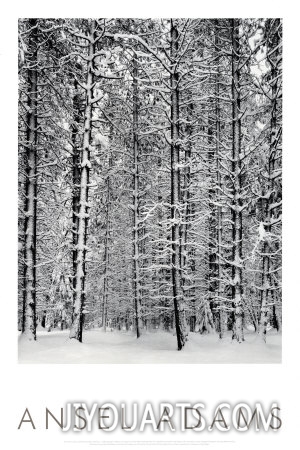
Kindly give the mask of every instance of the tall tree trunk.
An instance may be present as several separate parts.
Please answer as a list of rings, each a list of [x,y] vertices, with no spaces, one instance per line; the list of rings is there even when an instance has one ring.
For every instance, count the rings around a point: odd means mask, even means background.
[[[183,220],[181,234],[181,260],[182,278],[183,294],[185,302],[190,300],[191,313],[190,314],[190,331],[194,333],[196,324],[195,305],[195,290],[192,286],[188,286],[187,277],[188,270],[192,270],[193,263],[192,258],[192,249],[188,246],[189,238],[189,232],[191,224],[191,212],[192,208],[191,201],[191,194],[190,190],[191,186],[191,167],[192,147],[192,143],[189,141],[185,150],[185,159],[184,163],[185,167],[184,174],[182,198],[183,206]],[[187,117],[190,123],[193,119],[193,112],[194,106],[192,102],[190,102],[187,108]],[[191,123],[186,128],[186,136],[191,138],[192,130]]]
[[[73,156],[72,161],[72,180],[73,184],[72,201],[72,241],[73,247],[72,252],[73,274],[73,302],[75,305],[76,285],[77,250],[78,234],[78,229],[80,194],[80,148],[78,140],[79,139],[78,132],[79,134],[80,114],[80,99],[78,89],[78,83],[76,79],[74,81],[73,110],[72,137]]]
[[[217,201],[218,205],[216,211],[217,217],[216,221],[217,229],[217,281],[216,279],[217,287],[216,289],[219,308],[219,336],[221,340],[223,338],[227,329],[227,315],[225,310],[223,297],[224,295],[222,281],[223,274],[222,251],[223,216],[222,205],[222,197],[221,193],[222,189],[221,163],[221,152],[220,147],[221,137],[220,114],[220,58],[217,56],[216,61],[217,69],[216,67],[217,72],[215,76],[215,144],[217,188]],[[219,55],[220,39],[219,41],[218,19],[215,22],[215,45],[217,54]]]
[[[240,85],[240,72],[239,65],[240,61],[239,24],[239,19],[230,19],[231,25],[232,51],[232,160],[231,175],[233,179],[232,190],[233,201],[231,206],[232,216],[232,296],[234,315],[233,338],[242,343],[243,337],[243,318],[242,295],[242,266],[243,262],[242,255],[242,241],[243,237],[242,226],[242,188],[241,165],[241,114]]]
[[[208,155],[207,159],[209,178],[208,201],[209,208],[208,227],[209,240],[208,247],[208,298],[209,308],[207,308],[208,318],[208,322],[211,330],[215,329],[216,305],[215,301],[216,281],[216,237],[216,214],[214,202],[216,197],[215,182],[215,173],[216,169],[215,164],[215,149],[213,143],[213,125],[211,117],[208,117]]]
[[[28,84],[28,109],[27,120],[26,143],[26,176],[25,199],[25,229],[24,258],[24,288],[23,309],[22,332],[30,340],[36,340],[36,234],[37,212],[37,122],[38,82],[38,68],[37,70],[38,50],[38,19],[29,19],[29,23],[28,64],[27,72]]]
[[[111,240],[110,232],[111,234],[110,225],[111,196],[110,173],[108,173],[106,180],[106,189],[107,193],[106,206],[106,216],[105,220],[106,224],[104,257],[103,290],[103,298],[102,321],[102,325],[103,331],[106,331],[107,319],[108,302],[109,282],[109,275],[110,253],[110,238]],[[109,172],[110,172],[112,165],[112,158],[110,154],[109,159]]]
[[[261,308],[259,324],[259,334],[266,343],[267,328],[270,310],[269,301],[269,297],[272,296],[272,303],[276,303],[276,294],[275,296],[276,287],[273,282],[271,272],[275,270],[272,254],[274,250],[271,243],[272,226],[276,213],[276,209],[275,205],[277,205],[275,180],[276,176],[275,172],[278,146],[281,134],[281,128],[278,127],[279,101],[279,87],[280,79],[279,75],[280,53],[279,45],[280,19],[274,19],[274,25],[275,31],[272,39],[270,43],[271,48],[266,50],[271,52],[268,58],[271,68],[271,113],[269,137],[269,155],[267,165],[267,184],[266,193],[263,197],[264,206],[263,211],[263,223],[265,234],[262,251],[262,269],[261,292]]]
[[[93,66],[93,58],[95,51],[95,22],[92,21],[90,27],[90,38],[88,46],[88,53],[87,74],[85,92],[86,90],[86,102],[84,114],[84,126],[82,150],[80,178],[80,195],[78,219],[77,242],[76,248],[77,252],[75,279],[75,292],[73,310],[73,321],[70,332],[70,339],[74,338],[82,343],[83,313],[86,295],[85,289],[86,273],[86,255],[87,233],[89,214],[88,194],[89,190],[89,176],[91,164],[90,161],[90,147],[91,141],[92,119],[93,81],[94,83]]]
[[[179,74],[177,70],[178,44],[178,31],[175,21],[171,18],[171,49],[172,71],[170,83],[171,83],[171,218],[172,224],[171,228],[172,238],[172,284],[174,307],[176,335],[177,335],[178,350],[182,349],[186,340],[186,334],[183,299],[181,282],[180,251],[180,179],[179,164],[180,160],[179,155],[180,151],[179,142]]]
[[[135,319],[135,325],[137,338],[139,338],[141,334],[141,307],[140,268],[139,239],[139,222],[140,218],[139,207],[139,148],[138,125],[138,80],[137,82],[138,72],[136,56],[134,54],[133,63],[133,237],[133,285],[134,297]]]

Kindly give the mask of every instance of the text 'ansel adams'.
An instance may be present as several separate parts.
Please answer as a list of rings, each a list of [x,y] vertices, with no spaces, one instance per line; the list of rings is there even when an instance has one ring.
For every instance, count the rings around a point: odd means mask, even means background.
[[[209,413],[205,412],[205,405],[200,402],[193,404],[187,402],[173,403],[163,402],[155,408],[150,402],[141,407],[136,402],[129,406],[124,403],[117,405],[110,403],[99,404],[95,403],[90,407],[84,403],[69,403],[63,408],[53,411],[46,407],[44,413],[46,430],[51,429],[57,424],[63,432],[72,431],[91,431],[95,429],[106,431],[113,431],[118,428],[127,431],[144,431],[147,425],[155,432],[169,430],[173,432],[189,430],[198,431],[206,430],[211,431],[216,430],[222,432],[227,432],[233,429],[243,432],[250,430],[261,431],[278,431],[282,425],[280,414],[281,409],[275,402],[268,408],[264,408],[260,402],[252,406],[242,402],[234,405],[224,402],[219,404]],[[18,430],[30,427],[34,430],[38,429],[36,418],[30,412],[29,408],[26,408],[18,425]]]

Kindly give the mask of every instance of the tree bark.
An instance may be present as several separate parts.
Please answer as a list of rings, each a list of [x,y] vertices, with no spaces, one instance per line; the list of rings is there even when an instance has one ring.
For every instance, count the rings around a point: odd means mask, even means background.
[[[73,184],[72,201],[72,242],[73,246],[72,251],[73,277],[73,303],[75,304],[76,281],[77,253],[78,231],[78,219],[80,199],[80,149],[78,140],[80,140],[78,136],[80,123],[80,101],[78,89],[78,83],[76,79],[74,81],[73,110],[72,137],[73,154],[72,163],[72,180]]]
[[[28,64],[27,72],[28,86],[28,109],[27,120],[26,143],[26,176],[25,199],[25,232],[24,255],[24,288],[23,309],[22,332],[29,340],[36,340],[36,233],[37,211],[37,118],[38,114],[37,110],[38,96],[38,71],[37,67],[38,57],[38,19],[29,19],[29,23]]]
[[[171,88],[171,213],[172,255],[172,285],[176,333],[177,337],[178,350],[182,349],[186,341],[186,334],[183,299],[181,282],[180,251],[180,187],[179,156],[180,152],[179,139],[179,74],[177,70],[178,44],[179,35],[175,21],[171,18],[171,47],[172,73],[170,78]]]
[[[240,85],[240,73],[239,64],[240,60],[239,25],[239,19],[230,19],[231,25],[232,51],[232,160],[231,175],[233,180],[232,187],[232,191],[233,201],[231,206],[232,218],[232,297],[234,312],[233,338],[239,342],[243,342],[243,325],[242,288],[242,266],[243,262],[242,251],[242,241],[243,237],[242,224],[242,188],[241,165],[241,114]]]
[[[216,245],[217,233],[216,214],[214,202],[216,197],[215,180],[215,173],[216,169],[215,162],[215,149],[213,143],[213,125],[211,117],[208,117],[208,155],[207,159],[209,178],[208,201],[209,210],[208,225],[209,242],[208,245],[208,272],[207,276],[208,286],[208,298],[209,308],[207,308],[208,320],[211,330],[215,329],[216,305],[215,301],[217,260],[216,259]]]
[[[270,54],[267,59],[271,67],[271,113],[269,137],[269,153],[267,165],[267,184],[266,193],[263,197],[264,206],[263,223],[265,234],[262,251],[262,269],[261,292],[261,308],[259,324],[259,334],[265,343],[266,341],[270,310],[269,301],[270,295],[272,298],[272,303],[276,303],[276,294],[275,296],[276,287],[273,282],[271,273],[275,270],[272,254],[274,250],[271,243],[271,235],[273,231],[272,223],[276,215],[276,209],[273,205],[277,203],[276,195],[275,174],[278,144],[280,140],[279,135],[281,136],[281,131],[278,126],[279,102],[279,84],[280,80],[279,73],[279,41],[280,19],[274,19],[274,25],[275,31],[271,43]]]
[[[222,194],[221,193],[222,187],[221,164],[220,165],[221,157],[221,151],[220,147],[221,137],[220,114],[220,83],[219,85],[220,77],[220,59],[218,55],[216,59],[217,69],[217,73],[215,77],[215,118],[216,116],[215,125],[215,145],[217,188],[216,196],[218,205],[216,209],[217,219],[216,218],[217,232],[217,275],[216,273],[217,279],[216,281],[217,285],[217,300],[219,312],[219,336],[221,340],[223,338],[227,329],[227,315],[225,310],[223,296],[224,298],[224,291],[222,283],[223,271],[222,255],[223,225]],[[220,41],[218,32],[218,19],[215,22],[215,44],[217,55],[219,54]]]
[[[90,38],[88,46],[88,53],[87,74],[85,92],[86,90],[86,102],[84,114],[84,126],[80,178],[80,195],[78,219],[77,239],[77,245],[76,247],[77,253],[75,279],[75,290],[73,310],[73,321],[70,333],[70,339],[74,338],[82,343],[82,334],[84,314],[83,313],[86,296],[85,288],[86,276],[86,266],[87,234],[89,214],[88,194],[89,192],[89,176],[91,164],[90,161],[90,152],[92,121],[92,111],[93,89],[94,78],[93,71],[93,58],[95,51],[95,24],[92,20],[90,27]]]
[[[110,232],[111,234],[110,225],[110,219],[111,199],[111,195],[110,174],[108,173],[106,180],[106,189],[107,193],[106,206],[106,221],[105,219],[106,224],[104,257],[103,290],[103,299],[102,322],[102,326],[104,333],[106,330],[107,318],[108,302],[109,280],[109,276],[110,252],[110,238],[111,240]],[[112,158],[110,154],[109,159],[109,171],[111,170],[112,164]]]
[[[141,301],[140,272],[139,236],[139,222],[140,218],[139,205],[139,148],[138,125],[138,83],[137,78],[138,76],[137,57],[138,56],[134,55],[133,62],[133,230],[132,234],[133,242],[133,285],[134,297],[135,319],[136,336],[139,338],[141,334]]]
[[[184,163],[185,167],[182,193],[183,213],[183,220],[181,232],[181,259],[182,279],[183,295],[185,302],[190,302],[191,311],[189,321],[190,319],[190,331],[194,333],[196,324],[195,303],[195,290],[192,286],[188,286],[187,279],[188,270],[193,271],[194,262],[193,259],[193,248],[187,244],[189,244],[189,233],[191,225],[191,221],[193,205],[191,203],[191,191],[190,193],[191,183],[192,143],[189,141],[185,150],[185,159]],[[187,120],[192,123],[194,106],[191,100],[187,108]],[[191,138],[192,128],[190,124],[186,128],[186,136]],[[183,288],[188,288],[187,291]]]

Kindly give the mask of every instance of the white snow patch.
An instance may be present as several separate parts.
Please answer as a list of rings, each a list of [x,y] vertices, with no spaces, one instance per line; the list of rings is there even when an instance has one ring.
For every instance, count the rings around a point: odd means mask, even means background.
[[[104,150],[108,148],[109,144],[109,140],[107,136],[102,135],[101,133],[97,133],[94,138],[94,144],[102,147],[101,148],[105,149]]]
[[[183,350],[178,351],[176,337],[171,333],[160,331],[146,332],[137,340],[134,333],[118,331],[104,333],[101,328],[84,331],[82,343],[69,339],[69,331],[37,331],[37,341],[33,344],[22,339],[19,340],[19,363],[86,363],[95,364],[108,363],[113,364],[134,363],[165,363],[169,364],[176,363],[192,364],[231,363],[281,363],[281,335],[271,330],[267,337],[267,344],[263,343],[259,336],[255,333],[245,330],[245,342],[239,344],[232,340],[230,331],[224,340],[220,341],[217,334],[203,335],[196,333],[190,333],[186,344]]]

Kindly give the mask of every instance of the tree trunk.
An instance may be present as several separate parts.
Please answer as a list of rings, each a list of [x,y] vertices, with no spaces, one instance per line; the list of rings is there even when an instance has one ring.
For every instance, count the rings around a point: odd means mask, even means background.
[[[176,335],[177,335],[178,350],[182,349],[186,341],[186,334],[183,299],[181,282],[180,251],[180,187],[179,156],[180,149],[179,144],[179,75],[176,68],[178,53],[178,32],[177,27],[173,19],[171,19],[171,47],[172,71],[170,82],[171,82],[171,213],[172,253],[172,284],[174,307]]]
[[[27,74],[28,78],[28,112],[27,116],[26,147],[26,176],[25,199],[25,227],[24,260],[24,288],[23,309],[22,332],[29,340],[36,340],[36,233],[37,211],[37,111],[38,71],[37,67],[38,31],[38,19],[30,19],[29,23],[28,64]]]
[[[80,197],[80,149],[78,139],[79,128],[80,118],[80,101],[78,89],[78,83],[74,79],[73,113],[72,134],[73,157],[72,159],[72,179],[73,183],[72,202],[72,241],[73,247],[72,252],[73,274],[73,303],[75,304],[76,281],[77,253],[78,229],[78,220]]]
[[[234,315],[233,338],[239,342],[243,342],[243,322],[242,291],[242,241],[243,237],[242,228],[242,201],[241,156],[241,111],[240,88],[240,73],[239,64],[240,60],[239,55],[240,48],[239,39],[239,19],[230,19],[231,25],[232,51],[232,163],[231,174],[233,179],[232,190],[233,201],[231,206],[232,216],[232,296]]]
[[[88,194],[89,176],[91,164],[89,159],[90,157],[90,150],[92,122],[93,77],[93,59],[95,43],[94,44],[95,32],[95,24],[92,20],[90,31],[90,40],[88,46],[88,53],[87,74],[85,92],[86,90],[86,102],[84,114],[84,126],[81,165],[80,178],[80,195],[78,219],[77,240],[77,245],[76,247],[77,253],[75,279],[75,292],[73,310],[73,321],[70,333],[70,339],[74,338],[82,343],[83,313],[86,295],[85,289],[86,273],[86,255],[87,233],[89,213]]]
[[[110,228],[110,219],[111,197],[110,174],[108,173],[106,180],[106,189],[107,193],[106,208],[106,227],[105,238],[104,263],[103,297],[102,323],[103,331],[106,331],[107,317],[108,301],[109,279],[109,273],[110,254],[109,250],[111,237],[110,234],[111,233]],[[109,159],[109,171],[111,170],[112,164],[112,158],[110,154]]]
[[[262,269],[261,292],[261,308],[259,324],[259,333],[264,342],[266,342],[267,331],[267,327],[269,320],[270,309],[269,304],[269,297],[272,296],[272,303],[276,303],[276,294],[275,296],[276,287],[272,281],[272,277],[271,272],[275,270],[272,254],[274,250],[271,243],[272,223],[275,218],[276,209],[274,206],[277,202],[275,195],[276,188],[275,185],[275,162],[277,158],[278,136],[278,127],[279,87],[280,77],[278,76],[279,68],[279,39],[280,19],[274,19],[275,32],[270,47],[271,54],[268,58],[271,68],[271,114],[269,138],[269,154],[267,168],[267,184],[266,195],[262,197],[265,204],[263,211],[263,217],[262,217],[264,229],[266,233],[263,244],[262,253]]]
[[[208,300],[209,308],[207,308],[208,319],[211,328],[209,330],[215,330],[216,308],[215,298],[216,286],[216,270],[217,266],[216,255],[216,239],[217,237],[216,232],[217,228],[215,207],[214,202],[216,197],[215,182],[215,173],[216,169],[215,164],[215,149],[213,143],[213,126],[211,117],[208,117],[208,155],[207,159],[209,178],[208,201],[209,208],[208,227],[209,240],[208,247],[208,274],[207,278],[208,284]]]
[[[184,175],[182,195],[183,211],[183,221],[181,229],[181,263],[183,295],[185,303],[189,304],[191,310],[189,320],[191,333],[195,331],[196,320],[195,309],[195,289],[191,286],[188,285],[188,272],[193,270],[194,261],[193,260],[193,250],[192,245],[188,246],[190,237],[189,234],[191,223],[192,212],[193,206],[191,202],[191,193],[190,191],[191,185],[192,143],[189,141],[185,150]],[[193,114],[194,106],[191,100],[187,108],[187,118],[189,123],[186,128],[186,137],[191,137],[192,133],[192,128],[191,124],[193,120]]]
[[[139,243],[139,221],[140,217],[139,206],[139,149],[138,126],[138,80],[137,82],[138,72],[136,56],[134,54],[133,63],[133,231],[132,235],[133,239],[133,285],[134,297],[135,319],[135,325],[137,338],[139,338],[141,334],[141,329],[142,325],[141,320],[141,298],[140,275],[140,266]]]
[[[217,293],[217,298],[219,313],[219,336],[221,340],[223,338],[227,329],[227,316],[224,304],[224,295],[222,281],[223,274],[222,255],[222,243],[223,223],[222,198],[221,193],[222,187],[221,164],[220,165],[221,157],[220,145],[221,139],[220,114],[220,90],[219,79],[220,77],[219,56],[216,60],[217,68],[217,73],[215,77],[215,113],[216,117],[215,128],[215,144],[217,187],[218,187],[216,195],[218,205],[216,211],[217,217],[216,221],[217,229],[217,269],[217,281],[216,279],[217,287],[216,289]],[[218,54],[220,45],[218,31],[218,22],[216,19],[215,24],[215,41],[216,51]]]

